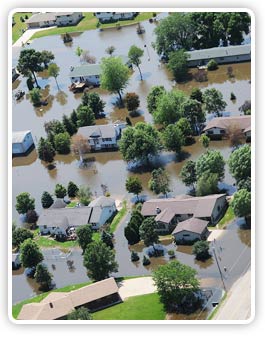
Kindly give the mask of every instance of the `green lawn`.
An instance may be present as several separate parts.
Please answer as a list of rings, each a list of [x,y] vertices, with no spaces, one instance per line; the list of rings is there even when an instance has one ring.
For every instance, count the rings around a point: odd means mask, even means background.
[[[221,229],[227,224],[233,221],[234,218],[236,217],[231,206],[229,206],[223,218],[219,222],[216,227],[219,229]]]
[[[20,17],[26,18],[25,17],[25,15],[28,15],[28,19],[32,14],[31,12],[18,12],[13,15],[15,21],[15,25],[12,28],[12,41],[13,43],[17,41],[22,35],[22,29],[26,30],[27,26],[25,23],[26,22],[21,22]]]
[[[78,201],[73,201],[69,203],[69,205],[68,203],[66,207],[68,208],[72,208],[76,206],[78,203]]]
[[[77,25],[73,26],[54,28],[47,30],[41,31],[34,34],[31,39],[38,38],[46,36],[62,34],[75,32],[83,32],[89,30],[96,29],[97,27],[98,19],[90,12],[85,12],[87,13],[83,13],[84,17]],[[146,13],[141,13],[133,20],[119,21],[121,27],[122,26],[127,25],[133,23],[143,21],[148,19],[152,17],[153,13],[148,12]],[[102,23],[101,28],[106,28],[115,27],[117,23],[112,23],[110,24],[103,24]]]
[[[53,248],[57,247],[62,248],[72,248],[78,246],[77,241],[70,241],[60,242],[48,237],[44,236],[36,236],[35,239],[35,241],[40,247],[45,248]]]
[[[17,318],[24,304],[33,303],[38,303],[52,292],[52,291],[51,291],[44,293],[37,296],[33,298],[28,299],[18,303],[18,304],[12,306],[12,314],[15,319]],[[61,288],[53,290],[54,293],[55,292],[69,292],[73,290],[76,290],[87,285],[91,284],[93,282],[87,282],[79,284],[71,285]]]
[[[150,294],[132,297],[129,298],[122,303],[97,312],[93,314],[93,319],[96,320],[164,320],[166,316],[166,312],[165,312],[162,304],[160,303],[158,294],[155,293]]]
[[[116,215],[110,225],[110,232],[113,233],[114,233],[117,228],[117,227],[121,220],[125,215],[127,211],[127,204],[126,200],[124,201],[123,202],[123,207],[121,209]]]

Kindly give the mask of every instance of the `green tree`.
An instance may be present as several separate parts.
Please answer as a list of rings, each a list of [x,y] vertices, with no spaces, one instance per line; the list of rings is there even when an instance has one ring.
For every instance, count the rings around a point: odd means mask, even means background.
[[[73,198],[77,196],[79,189],[76,184],[71,181],[68,183],[67,192],[68,196],[71,198]]]
[[[41,92],[39,88],[34,88],[29,92],[30,98],[30,99],[33,105],[35,106],[39,106],[41,103]]]
[[[35,73],[35,72],[39,72],[43,70],[42,64],[41,53],[32,49],[23,49],[21,50],[19,58],[17,68],[18,72],[22,74],[24,76],[29,77],[30,74],[32,74],[37,85],[39,87]]]
[[[100,242],[93,242],[88,245],[85,251],[84,256],[84,265],[87,269],[87,273],[89,277],[96,281],[99,281],[107,278],[111,275],[109,274],[118,271],[118,265],[115,259],[115,254],[104,242],[98,241]]]
[[[207,113],[213,113],[217,115],[219,118],[221,112],[224,110],[227,105],[227,103],[223,100],[223,96],[221,92],[214,88],[210,88],[212,89],[206,89],[203,94],[203,100],[205,105],[205,109]]]
[[[239,107],[239,111],[243,112],[245,116],[246,115],[251,115],[251,100],[245,100],[245,102]]]
[[[77,118],[78,118],[77,122],[77,126],[79,127],[86,126],[90,126],[95,124],[95,116],[91,108],[91,107],[82,105],[84,106],[80,106],[77,110]]]
[[[139,242],[140,241],[140,237],[136,230],[131,226],[126,226],[124,229],[124,235],[127,240],[129,245],[133,245]]]
[[[250,192],[251,192],[251,177],[247,177],[247,178],[241,180],[237,182],[237,186],[238,190],[245,189]]]
[[[109,248],[113,249],[114,247],[112,239],[112,235],[109,233],[103,230],[101,236],[101,241],[106,244]]]
[[[33,268],[35,269],[38,264],[43,260],[43,255],[41,252],[39,247],[36,242],[29,238],[24,241],[20,246],[20,259],[22,264],[24,268]]]
[[[14,228],[16,229],[12,231],[12,245],[13,247],[17,247],[19,250],[20,245],[26,240],[29,239],[33,239],[33,234],[30,230],[23,228]]]
[[[251,176],[251,148],[249,145],[245,144],[244,146],[240,147],[234,151],[233,151],[228,160],[229,170],[231,174],[236,180],[237,183],[242,180],[244,180]]]
[[[171,52],[181,48],[188,50],[192,47],[192,42],[196,34],[194,24],[190,17],[190,15],[186,13],[172,13],[164,19],[160,21],[159,25],[155,28],[156,40],[155,44],[158,54],[162,54],[167,55]]]
[[[161,95],[162,95],[167,92],[166,91],[164,87],[165,86],[153,86],[148,94],[147,99],[147,107],[150,114],[151,112],[151,114],[156,110],[158,101]]]
[[[42,290],[49,290],[51,286],[52,278],[53,275],[49,272],[47,267],[44,265],[40,263],[36,266],[36,270],[34,276],[36,282],[40,284]]]
[[[112,55],[116,49],[112,44],[111,46],[107,47],[105,51],[107,51],[105,52],[111,56],[112,56]]]
[[[156,224],[154,217],[147,217],[142,223],[139,229],[140,237],[144,242],[145,246],[150,247],[148,246],[152,246],[154,250],[155,256],[157,251],[154,244],[159,242],[159,238],[158,234],[156,230],[157,225]]]
[[[193,88],[191,92],[190,97],[192,100],[196,100],[201,103],[203,103],[203,98],[202,94],[203,95],[201,90],[198,88]]]
[[[82,105],[89,106],[92,110],[95,116],[95,118],[99,118],[104,111],[104,110],[106,103],[100,98],[99,94],[95,92],[89,93],[85,92],[82,97]]]
[[[15,204],[16,209],[19,214],[23,214],[27,213],[28,210],[34,210],[35,208],[35,199],[30,197],[30,194],[26,192],[23,192],[16,196],[16,206]]]
[[[63,123],[58,120],[54,120],[56,119],[49,121],[50,122],[45,122],[44,125],[45,130],[48,136],[48,138],[50,134],[57,135],[55,134],[64,133],[66,131]]]
[[[139,96],[135,93],[134,92],[130,93],[127,93],[125,97],[125,105],[129,112],[135,112],[139,106],[140,104]]]
[[[187,186],[192,186],[194,190],[195,186],[196,181],[197,183],[196,168],[196,164],[194,161],[190,160],[188,160],[183,166],[181,170],[180,175],[182,182]]]
[[[186,144],[188,143],[188,139],[191,137],[192,133],[192,129],[190,123],[188,119],[184,117],[183,117],[181,118],[180,118],[176,124],[176,125],[180,130],[182,134],[184,137],[184,144]]]
[[[38,215],[35,210],[28,210],[26,214],[26,221],[27,223],[35,225],[38,219]]]
[[[126,186],[126,190],[130,193],[136,194],[137,195],[137,199],[139,200],[139,196],[138,198],[139,193],[143,190],[141,182],[139,178],[137,177],[129,176],[131,177],[127,178],[125,186]]]
[[[213,59],[211,59],[207,64],[207,68],[210,72],[211,71],[218,69],[218,63]]]
[[[67,191],[65,187],[62,185],[57,183],[55,187],[55,192],[54,192],[57,198],[63,198],[67,195]]]
[[[93,319],[92,316],[86,307],[80,307],[74,310],[70,313],[67,316],[67,320],[91,320]]]
[[[148,183],[148,187],[155,193],[158,194],[163,193],[166,197],[170,189],[169,184],[170,186],[170,179],[168,174],[163,168],[160,168],[153,170],[151,174],[151,178]]]
[[[208,148],[210,143],[210,139],[206,134],[202,134],[199,140],[203,146],[204,148]]]
[[[197,184],[197,188],[196,195],[199,196],[204,196],[218,193],[219,189],[218,188],[218,174],[209,172],[206,171],[206,172],[201,175],[198,179]]]
[[[44,208],[48,208],[52,205],[54,201],[51,195],[51,194],[46,191],[44,191],[41,198],[42,207]]]
[[[119,148],[122,154],[123,158],[127,161],[135,161],[139,160],[148,162],[150,156],[155,155],[161,150],[161,145],[158,131],[151,125],[142,122],[138,122],[134,127],[129,127],[125,129],[122,133],[121,139],[119,142]]]
[[[201,102],[200,102],[195,99],[194,99],[188,98],[190,99],[185,100],[181,106],[183,113],[184,117],[187,118],[195,134],[198,134],[199,131],[198,128],[199,125],[205,122],[205,112],[203,111]]]
[[[70,116],[70,118],[73,124],[77,127],[77,123],[78,119],[76,110],[73,110]]]
[[[77,128],[75,124],[72,122],[71,118],[67,117],[64,113],[62,120],[62,122],[66,131],[71,136],[72,136],[77,132]]]
[[[80,57],[82,55],[83,51],[83,49],[79,46],[78,45],[75,52],[78,57]]]
[[[50,141],[46,140],[45,139],[41,137],[38,144],[37,150],[39,159],[49,163],[51,163],[54,161],[55,151]]]
[[[44,65],[44,68],[47,69],[50,62],[55,58],[52,52],[51,51],[43,50],[41,53],[41,61]]]
[[[177,153],[181,152],[182,145],[184,144],[184,137],[180,129],[177,125],[178,124],[171,124],[167,126],[162,134],[162,138],[164,142],[164,144],[167,150],[176,152]]]
[[[122,59],[118,57],[110,57],[108,58],[103,58],[101,62],[101,67],[102,71],[101,78],[101,87],[111,92],[112,93],[117,93],[119,96],[121,103],[122,101],[122,97],[121,93],[123,89],[127,86],[129,79],[129,70],[127,66],[123,64]]]
[[[172,72],[176,81],[180,82],[186,79],[188,74],[188,56],[183,49],[179,49],[181,50],[174,51],[169,54],[169,58],[168,67]]]
[[[233,210],[235,215],[239,217],[245,217],[246,222],[249,226],[251,223],[251,193],[245,189],[241,189],[233,195],[233,198],[230,204]]]
[[[82,185],[79,188],[77,195],[81,203],[86,206],[88,205],[91,199],[92,193],[89,187],[90,186]]]
[[[193,294],[199,290],[199,282],[196,276],[197,273],[195,269],[185,265],[176,260],[175,260],[163,265],[159,266],[153,273],[153,279],[157,288],[160,299],[163,304],[168,311],[176,311],[177,306],[180,310],[180,308],[186,305],[190,306],[190,299],[193,298],[194,300]]]
[[[197,241],[192,247],[192,254],[194,254],[195,255],[197,260],[201,260],[203,261],[209,258],[210,257],[209,250],[209,242],[205,241]]]
[[[132,45],[129,50],[128,55],[129,58],[132,64],[135,65],[138,69],[140,74],[141,80],[143,80],[141,71],[140,67],[141,61],[141,57],[143,56],[144,52],[144,50],[140,48],[135,45]]]
[[[70,153],[70,146],[71,142],[70,139],[70,135],[66,132],[62,133],[60,133],[56,135],[55,135],[54,139],[54,143],[56,151],[60,154],[66,154]]]
[[[218,178],[218,181],[221,181],[224,177],[224,170],[225,162],[223,157],[219,151],[215,150],[208,150],[208,151],[201,155],[197,161],[196,164],[196,173],[198,178],[199,178],[205,173],[216,173]]]
[[[48,70],[48,75],[52,77],[54,77],[54,79],[55,79],[58,90],[60,90],[57,80],[57,76],[58,77],[60,72],[60,68],[57,64],[53,63],[51,63],[50,65],[49,63]]]
[[[92,241],[92,237],[93,233],[92,227],[90,224],[86,224],[88,225],[79,226],[76,231],[78,244],[79,244],[83,251],[83,253],[84,253],[87,247]]]
[[[142,264],[145,266],[150,265],[151,262],[149,258],[145,255],[144,254]]]
[[[165,126],[170,125],[168,124],[173,124],[179,120],[183,115],[183,111],[181,107],[182,104],[185,100],[185,96],[183,92],[181,91],[177,91],[173,91],[167,92],[161,95],[158,100],[157,103],[157,107],[153,114],[155,123],[164,125]]]

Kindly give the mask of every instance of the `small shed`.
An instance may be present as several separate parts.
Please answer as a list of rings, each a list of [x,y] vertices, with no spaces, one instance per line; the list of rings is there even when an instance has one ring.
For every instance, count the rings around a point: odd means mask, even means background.
[[[30,130],[26,130],[28,131],[17,131],[13,132],[12,137],[12,155],[15,156],[23,155],[27,154],[33,149],[35,145],[33,139],[32,134]]]

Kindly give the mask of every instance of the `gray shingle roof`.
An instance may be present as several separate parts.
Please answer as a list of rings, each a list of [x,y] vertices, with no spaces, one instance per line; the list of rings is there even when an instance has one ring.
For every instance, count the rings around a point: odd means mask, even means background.
[[[115,204],[115,200],[109,197],[101,196],[90,202],[91,203],[87,206],[89,207],[93,207],[97,206],[104,207],[113,206]]]
[[[199,219],[193,217],[191,218],[186,220],[178,223],[172,234],[176,234],[181,232],[183,231],[187,231],[199,234],[203,233],[209,222],[210,221],[207,221]]]
[[[25,131],[14,131],[12,134],[12,144],[17,143],[22,143],[24,140],[25,136],[29,133],[31,133],[30,129]]]
[[[186,52],[189,56],[189,57],[188,61],[217,58],[218,57],[235,56],[239,55],[250,54],[251,50],[251,46],[252,45],[249,44],[245,45],[233,46],[221,47],[217,47],[213,48],[205,49],[190,51]]]
[[[100,75],[101,73],[101,68],[99,64],[89,64],[85,65],[82,65],[74,67],[72,71],[69,74],[70,77],[78,77],[87,76]]]
[[[87,139],[95,137],[106,138],[112,138],[116,137],[116,133],[114,124],[109,124],[105,125],[101,125],[89,126],[80,127],[78,130],[78,134],[80,134]]]
[[[51,13],[47,12],[49,13],[40,13],[32,15],[27,21],[26,19],[26,23],[36,23],[46,21],[55,21],[56,19],[55,13]]]

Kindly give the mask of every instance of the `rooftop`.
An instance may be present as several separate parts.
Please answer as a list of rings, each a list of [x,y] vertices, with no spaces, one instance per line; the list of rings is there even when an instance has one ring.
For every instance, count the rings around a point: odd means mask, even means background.
[[[24,140],[25,136],[29,133],[31,133],[30,129],[25,131],[13,131],[12,136],[12,144],[17,143],[22,143]]]
[[[87,139],[92,138],[116,138],[115,124],[107,124],[105,125],[86,126],[78,128],[78,134],[80,134]]]
[[[176,234],[181,232],[183,231],[187,231],[195,233],[200,234],[204,231],[207,226],[209,222],[210,221],[207,221],[199,219],[193,217],[178,223],[172,234]]]
[[[234,116],[230,117],[217,117],[212,119],[206,126],[202,131],[206,131],[212,128],[218,128],[225,129],[234,128],[238,128],[241,130],[248,128],[250,129],[251,125],[251,116]]]

